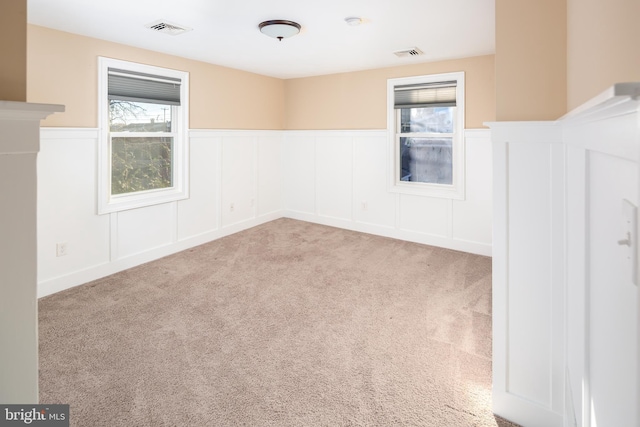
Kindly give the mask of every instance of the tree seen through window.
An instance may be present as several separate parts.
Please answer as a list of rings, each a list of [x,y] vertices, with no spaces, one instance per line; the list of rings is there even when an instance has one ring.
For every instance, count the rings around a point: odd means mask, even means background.
[[[109,103],[109,124],[111,136],[111,194],[114,195],[172,187],[172,162],[173,136],[164,134],[170,134],[172,130],[172,109],[170,105],[152,104],[111,99]]]

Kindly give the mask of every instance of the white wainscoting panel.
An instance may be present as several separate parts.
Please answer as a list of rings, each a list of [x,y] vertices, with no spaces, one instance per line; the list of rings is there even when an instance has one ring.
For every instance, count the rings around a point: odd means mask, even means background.
[[[462,201],[441,198],[395,194],[388,191],[389,142],[386,130],[322,131],[286,131],[284,138],[284,163],[285,189],[284,216],[338,227],[491,256],[491,190],[482,186],[491,186],[490,136],[489,130],[468,130],[471,140],[467,145],[466,162],[472,173],[467,179],[477,180],[479,185],[471,185],[466,199]],[[457,218],[453,213],[457,208]]]
[[[554,234],[558,232],[561,240],[564,232],[552,224],[553,218],[564,218],[564,205],[554,203],[560,197],[564,197],[563,152],[561,127],[555,124],[497,123],[492,125],[493,139],[494,195],[493,322],[493,411],[508,419],[529,426],[561,427],[564,390],[563,371],[564,343],[564,299],[562,283],[557,276],[555,258],[562,258],[565,249]]]
[[[591,108],[577,114],[570,114],[564,120],[564,137],[567,148],[567,328],[568,341],[566,366],[568,396],[571,400],[566,410],[569,426],[593,427],[612,425],[639,425],[640,417],[637,411],[640,394],[639,349],[640,343],[639,326],[640,305],[638,287],[632,283],[630,270],[626,262],[626,246],[617,243],[625,237],[622,225],[626,222],[622,214],[623,199],[637,206],[639,201],[638,166],[640,151],[640,102],[633,98],[640,87],[638,83],[615,85],[591,103]],[[630,93],[624,89],[635,86]]]
[[[258,217],[275,213],[279,215],[282,208],[282,200],[283,196],[282,191],[283,186],[282,165],[282,136],[279,134],[275,136],[264,136],[260,137],[258,147],[258,164],[257,171],[258,175],[257,184],[257,195]]]
[[[586,263],[586,190],[587,174],[586,151],[582,148],[567,146],[566,181],[567,189],[566,214],[571,220],[566,222],[567,244],[566,295],[567,343],[566,341],[567,359],[566,363],[567,369],[566,404],[569,409],[566,413],[568,420],[567,425],[572,427],[583,426],[583,414],[584,408],[588,407],[586,400],[588,384],[582,379],[586,376],[585,354],[587,326]]]
[[[117,258],[124,258],[156,248],[171,244],[174,240],[173,232],[176,221],[175,211],[177,203],[171,202],[142,208],[121,211],[110,215],[117,215],[117,228],[112,226],[112,232],[117,243]]]
[[[507,342],[508,362],[508,388],[509,392],[550,407],[551,399],[551,342],[547,333],[551,328],[551,318],[548,314],[552,294],[551,288],[551,195],[549,190],[552,186],[549,161],[551,152],[549,143],[527,144],[508,143],[508,156],[509,176],[508,206],[509,216],[508,257],[510,264],[507,278],[509,291],[507,305],[510,328]],[[535,227],[530,226],[532,222],[536,223]],[[549,231],[542,234],[541,229]]]
[[[527,427],[591,427],[639,425],[640,371],[640,297],[637,284],[640,280],[636,266],[639,261],[637,250],[639,238],[627,224],[638,221],[640,138],[640,83],[622,83],[613,86],[601,95],[555,122],[508,122],[491,124],[494,154],[493,341],[493,407],[495,413]]]
[[[588,233],[590,241],[589,250],[589,353],[591,404],[591,426],[624,425],[635,425],[635,407],[638,403],[638,393],[635,378],[638,367],[638,355],[637,342],[633,338],[637,336],[637,288],[632,282],[628,269],[623,266],[624,257],[620,253],[621,248],[616,241],[625,237],[621,230],[622,202],[625,198],[637,206],[638,165],[636,160],[629,160],[590,150],[589,155],[588,206],[589,224]]]
[[[222,149],[222,178],[221,182],[222,188],[222,203],[221,207],[222,217],[222,226],[224,227],[246,221],[255,216],[256,206],[256,190],[257,142],[257,137],[237,136],[228,136],[223,138]]]
[[[353,174],[354,200],[353,204],[354,220],[359,223],[380,227],[384,227],[392,229],[395,225],[397,193],[390,193],[387,188],[388,178],[387,162],[388,144],[386,133],[379,135],[353,137]],[[381,169],[381,165],[386,165]]]
[[[178,240],[183,240],[209,232],[219,227],[218,221],[219,199],[219,177],[220,149],[222,142],[222,137],[212,137],[200,132],[192,135],[190,139],[190,197],[185,200],[178,201]]]
[[[468,200],[475,208],[468,208],[460,201],[392,194],[387,189],[387,131],[268,131],[190,130],[190,199],[106,215],[96,215],[96,158],[98,135],[97,129],[44,129],[41,133],[42,154],[39,163],[39,295],[43,296],[108,275],[283,216],[371,233],[487,255],[491,255],[490,219],[478,208],[490,192],[480,186],[468,185]],[[491,165],[482,149],[488,147],[489,131],[473,130],[473,144],[466,145],[476,153],[467,159],[472,179],[490,184]],[[66,256],[56,257],[56,243],[67,243],[68,252]],[[453,213],[456,208],[461,212],[455,222]],[[468,215],[477,208],[478,216]]]
[[[286,210],[297,213],[316,215],[316,205],[315,138],[310,134],[302,132],[285,133],[283,145],[283,169],[284,205]]]
[[[492,212],[493,208],[492,201],[492,151],[491,142],[485,130],[467,130],[465,134],[466,168],[465,200],[452,200],[452,227],[453,239],[468,242],[480,242],[491,245],[492,239]]]
[[[318,136],[316,140],[316,192],[317,212],[319,216],[348,221],[352,221],[353,195],[353,142],[351,136],[340,136],[328,137]]]
[[[401,194],[399,196],[399,229],[403,231],[444,238],[450,238],[449,231],[449,220],[451,217],[451,199],[438,198]]]
[[[218,238],[281,217],[281,183],[278,177],[281,159],[278,148],[282,140],[282,133],[277,131],[190,130],[191,164],[191,195],[187,200],[162,204],[105,215],[96,215],[96,188],[98,131],[94,129],[67,129],[45,128],[41,130],[41,155],[38,162],[38,296],[45,296]],[[56,256],[56,243],[66,243],[68,253],[60,258]],[[228,209],[230,203],[234,203],[234,213]],[[266,208],[259,211],[258,204]]]
[[[110,222],[109,215],[100,216],[96,215],[97,139],[97,129],[70,129],[58,128],[42,130],[41,149],[38,158],[38,211],[37,215],[38,233],[38,282],[109,262]],[[67,243],[67,255],[60,257],[56,257],[56,247],[57,243]]]

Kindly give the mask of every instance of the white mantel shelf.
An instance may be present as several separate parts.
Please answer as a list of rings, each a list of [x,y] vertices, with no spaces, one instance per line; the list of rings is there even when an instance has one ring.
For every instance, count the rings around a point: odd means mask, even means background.
[[[39,129],[40,121],[50,115],[57,112],[64,112],[65,105],[32,103],[9,101],[0,101],[0,155],[30,153],[37,153],[39,150]]]
[[[64,112],[66,106],[55,104],[45,104],[9,101],[0,101],[0,120],[40,120],[45,118],[49,115],[58,112]]]

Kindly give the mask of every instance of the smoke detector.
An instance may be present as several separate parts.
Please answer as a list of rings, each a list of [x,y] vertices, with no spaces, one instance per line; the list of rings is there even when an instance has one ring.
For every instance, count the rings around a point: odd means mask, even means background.
[[[413,47],[408,49],[394,52],[395,55],[402,58],[407,57],[417,56],[424,55],[423,51],[416,47]]]
[[[170,23],[164,20],[158,20],[144,26],[156,32],[159,32],[175,36],[191,31],[192,31],[192,28],[187,27],[179,25],[174,23]]]

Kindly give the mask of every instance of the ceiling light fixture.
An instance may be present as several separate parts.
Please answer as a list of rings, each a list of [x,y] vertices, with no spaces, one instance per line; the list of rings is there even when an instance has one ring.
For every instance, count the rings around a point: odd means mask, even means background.
[[[274,38],[276,38],[281,42],[283,38],[287,38],[295,35],[299,33],[301,28],[300,24],[292,21],[284,20],[268,20],[270,21],[265,21],[259,24],[259,28],[262,33]]]
[[[361,24],[362,23],[362,19],[358,17],[349,17],[345,18],[345,20],[346,23],[351,26],[357,26]]]

